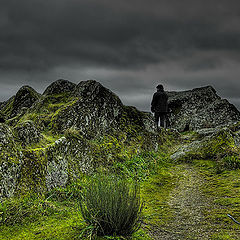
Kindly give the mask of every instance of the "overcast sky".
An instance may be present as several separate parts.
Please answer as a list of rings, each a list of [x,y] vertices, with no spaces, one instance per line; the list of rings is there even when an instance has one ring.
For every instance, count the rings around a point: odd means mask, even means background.
[[[30,85],[41,93],[52,81],[62,78],[77,83],[82,80],[95,79],[119,95],[123,102],[128,105],[133,105],[142,110],[149,110],[149,104],[157,84],[162,83],[166,90],[186,90],[207,85],[212,85],[222,97],[226,98],[240,109],[240,0],[234,0],[20,0],[0,0],[0,101],[4,101],[16,93],[22,85]]]

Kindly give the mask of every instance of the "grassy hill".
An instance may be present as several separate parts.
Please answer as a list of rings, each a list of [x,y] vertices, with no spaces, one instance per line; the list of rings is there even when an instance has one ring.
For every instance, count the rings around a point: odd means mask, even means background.
[[[91,239],[92,229],[84,220],[80,210],[80,202],[84,187],[88,186],[96,175],[117,176],[131,183],[135,182],[140,188],[140,196],[143,203],[141,228],[126,238],[135,240],[156,239],[240,239],[239,226],[227,216],[228,213],[240,221],[240,173],[239,138],[240,124],[236,123],[223,126],[180,133],[174,130],[155,130],[151,115],[123,105],[118,97],[95,81],[88,81],[75,85],[65,80],[61,80],[49,86],[43,95],[36,93],[32,88],[24,87],[12,98],[1,104],[1,113],[6,123],[0,123],[0,239]],[[97,236],[92,234],[97,239],[125,239],[120,236]]]

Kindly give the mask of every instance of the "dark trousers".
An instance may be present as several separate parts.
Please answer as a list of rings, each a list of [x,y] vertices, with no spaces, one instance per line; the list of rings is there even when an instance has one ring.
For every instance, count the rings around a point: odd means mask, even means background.
[[[167,113],[161,112],[155,112],[154,115],[156,127],[157,125],[158,127],[159,119],[160,117],[160,125],[161,127],[165,127],[166,128],[167,122]],[[164,125],[165,122],[165,126]]]

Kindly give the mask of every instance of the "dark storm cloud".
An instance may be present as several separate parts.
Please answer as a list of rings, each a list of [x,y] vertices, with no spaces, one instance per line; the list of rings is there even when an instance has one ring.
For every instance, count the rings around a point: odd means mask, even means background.
[[[165,61],[170,58],[176,58],[191,54],[198,50],[219,50],[240,51],[240,33],[237,28],[228,30],[227,24],[233,17],[237,18],[236,5],[232,6],[231,1],[211,1],[211,5],[206,1],[202,1],[200,5],[195,1],[174,1],[170,3],[166,1],[135,1],[67,0],[52,0],[48,1],[34,0],[10,1],[1,3],[2,12],[0,21],[1,57],[0,63],[1,69],[41,70],[50,68],[55,66],[76,63],[121,67],[143,67],[147,64]],[[204,2],[208,3],[208,11],[204,12]]]
[[[119,94],[127,103],[136,104],[143,109],[147,109],[147,102],[157,83],[161,80],[168,89],[186,89],[211,84],[216,87],[224,97],[238,99],[239,85],[238,81],[240,74],[238,68],[240,61],[240,30],[239,26],[240,14],[240,2],[233,0],[180,0],[58,0],[0,0],[0,94],[2,99],[11,94],[21,85],[28,84],[41,91],[52,81],[58,78],[65,78],[77,82],[82,79],[95,78]]]

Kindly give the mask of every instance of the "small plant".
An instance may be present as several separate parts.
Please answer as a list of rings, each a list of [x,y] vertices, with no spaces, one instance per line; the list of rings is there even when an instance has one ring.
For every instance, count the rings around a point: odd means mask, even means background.
[[[140,228],[141,222],[142,205],[140,199],[139,192],[139,188],[137,184],[130,184],[125,180],[120,179],[114,176],[102,176],[98,175],[90,180],[89,184],[82,190],[82,199],[80,202],[80,209],[83,217],[87,224],[86,230],[91,231],[91,235],[95,235],[102,236],[106,235],[111,236],[127,236],[138,230]]]

